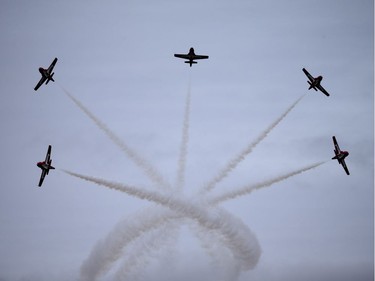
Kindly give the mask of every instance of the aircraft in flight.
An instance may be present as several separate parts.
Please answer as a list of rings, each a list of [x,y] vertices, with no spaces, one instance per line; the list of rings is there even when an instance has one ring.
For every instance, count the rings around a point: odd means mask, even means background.
[[[51,145],[49,145],[48,148],[46,156],[45,161],[37,163],[37,166],[42,169],[42,173],[40,178],[39,185],[37,186],[41,187],[42,184],[46,175],[48,175],[50,169],[56,169],[50,164],[52,163],[52,159],[50,159],[51,153]]]
[[[309,90],[313,88],[316,91],[320,90],[321,92],[327,96],[329,96],[329,93],[321,86],[321,82],[323,78],[322,76],[319,76],[315,78],[304,68],[302,69],[306,76],[308,77],[309,81],[307,81],[309,84],[310,85]]]
[[[190,64],[190,66],[191,68],[192,64],[196,64],[198,63],[193,60],[206,59],[207,59],[210,57],[206,55],[196,55],[194,51],[194,48],[190,48],[189,53],[187,54],[174,54],[174,56],[178,58],[186,59],[189,60],[184,62]]]
[[[349,171],[347,167],[344,159],[349,155],[349,152],[345,151],[341,151],[336,139],[334,135],[333,137],[333,141],[335,149],[334,148],[335,155],[332,159],[332,160],[337,159],[339,163],[340,164],[342,165],[347,175],[350,175]]]
[[[40,80],[34,89],[36,92],[40,86],[46,81],[46,83],[47,85],[49,81],[54,81],[53,77],[54,73],[52,73],[54,67],[58,59],[56,57],[51,64],[48,68],[49,69],[45,69],[41,67],[39,68],[39,72],[40,72],[42,76]]]

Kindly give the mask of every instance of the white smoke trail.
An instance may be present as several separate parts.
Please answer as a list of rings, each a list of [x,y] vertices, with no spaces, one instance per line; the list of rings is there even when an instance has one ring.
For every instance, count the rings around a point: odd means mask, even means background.
[[[262,140],[266,138],[269,133],[284,119],[287,115],[299,102],[305,95],[297,99],[290,107],[261,134],[260,134],[256,140],[252,142],[242,151],[235,157],[229,161],[227,165],[208,183],[203,187],[202,191],[207,192],[211,190],[221,181],[226,177],[227,177],[230,172],[236,168],[239,163],[243,161]]]
[[[241,270],[249,270],[254,268],[257,264],[259,260],[261,254],[261,250],[260,246],[256,237],[244,223],[239,218],[235,217],[224,209],[216,207],[213,211],[215,212],[220,219],[221,224],[221,231],[215,231],[220,235],[221,239],[220,239],[228,248],[232,252],[233,258],[236,262],[236,266]],[[205,224],[200,223],[201,227]]]
[[[190,203],[191,200],[185,200],[164,195],[156,192],[138,189],[134,187],[107,181],[101,179],[90,177],[67,171],[64,171],[68,174],[106,187],[124,192],[130,195],[166,206],[185,217],[187,217],[195,220],[207,229],[219,232],[224,238],[235,259],[242,270],[247,270],[255,267],[260,257],[260,247],[256,238],[246,226],[242,222],[223,210],[218,208],[211,210],[198,205]]]
[[[253,191],[262,188],[270,186],[276,183],[287,179],[294,176],[315,168],[327,162],[320,162],[314,164],[295,171],[274,178],[257,184],[245,186],[237,190],[232,191],[225,193],[210,200],[208,200],[211,205],[216,205],[222,202],[242,196],[249,194]]]
[[[188,143],[189,137],[188,132],[189,134],[189,119],[190,111],[191,89],[191,79],[189,78],[188,92],[187,93],[185,106],[184,121],[183,123],[182,138],[180,149],[180,153],[178,165],[177,180],[177,181],[176,185],[178,190],[181,190],[184,184],[185,180],[185,171],[187,152]]]
[[[127,253],[127,256],[122,265],[116,273],[114,280],[122,281],[129,280],[133,281],[139,277],[139,270],[144,270],[151,259],[158,260],[161,255],[167,255],[168,265],[169,270],[171,270],[174,263],[170,256],[170,252],[171,246],[175,244],[179,233],[179,224],[170,221],[158,229],[148,232],[146,237],[137,240],[134,247]],[[162,252],[162,250],[166,250],[166,252]],[[164,261],[164,258],[160,259]]]
[[[166,239],[168,238],[169,242],[169,246],[177,241],[180,224],[170,222],[162,227],[165,229],[159,229],[159,233],[154,236],[149,238],[147,243],[143,241],[142,245],[136,250],[131,252],[132,254],[123,265],[116,275],[117,280],[133,280],[138,276],[132,275],[130,277],[130,272],[134,272],[138,268],[144,268],[146,265],[146,259],[149,258],[149,251],[155,251],[162,246]],[[187,152],[187,148],[189,137],[188,133],[189,129],[190,102],[191,98],[191,74],[189,78],[187,96],[186,94],[185,110],[184,114],[182,134],[178,164],[176,184],[177,191],[183,189],[185,178],[185,169]],[[172,252],[174,252],[171,247],[169,247],[167,257],[162,260],[167,260],[168,267],[170,268],[174,261]],[[168,236],[165,232],[168,231]],[[144,246],[146,243],[147,247]]]
[[[149,254],[157,250],[161,247],[172,246],[176,238],[178,233],[173,231],[185,218],[169,210],[162,207],[153,207],[133,216],[133,219],[128,218],[118,224],[110,234],[105,239],[98,242],[87,259],[82,266],[81,271],[81,280],[97,280],[107,272],[117,260],[119,260],[124,253],[124,248],[128,249],[129,245],[136,241],[140,244],[138,248],[127,251],[127,256],[126,261],[116,274],[117,280],[134,280],[138,276],[136,271],[147,266],[147,262],[150,257]],[[209,247],[212,251],[211,256],[221,262],[215,267],[222,271],[221,280],[237,280],[238,275],[240,270],[235,262],[231,261],[227,250],[224,254],[217,256],[213,251],[223,247],[227,243],[224,241],[218,241],[220,234],[197,225],[195,233],[199,238],[206,237],[206,249],[210,254]],[[173,265],[173,255],[172,250],[168,250],[167,257],[169,259],[168,266]],[[153,233],[151,237],[144,237],[146,233],[156,230],[158,234]],[[218,242],[212,246],[213,239]],[[223,256],[227,257],[223,262]],[[243,224],[242,228],[247,228]],[[168,232],[164,234],[163,230]],[[169,240],[163,242],[163,239]]]
[[[132,217],[119,222],[111,233],[109,233],[105,239],[99,241],[81,267],[81,280],[86,281],[90,280],[95,281],[108,272],[114,263],[120,259],[126,249],[136,241],[140,243],[139,249],[130,249],[136,251],[128,251],[128,258],[116,275],[121,280],[132,280],[136,277],[135,272],[143,266],[147,266],[148,253],[157,250],[160,245],[160,235],[154,235],[151,237],[144,237],[146,233],[156,230],[164,229],[168,235],[163,235],[164,239],[170,240],[160,247],[170,246],[174,243],[173,239],[177,239],[177,233],[172,230],[180,223],[186,220],[184,217],[162,207],[148,208]],[[220,258],[216,257],[216,260],[221,261],[217,268],[221,269],[226,277],[219,280],[238,280],[234,277],[238,275],[240,269],[234,259],[230,264],[230,260],[233,256],[226,251],[224,255],[228,257],[225,262]],[[195,232],[200,237],[207,237],[207,247],[209,247],[208,243],[212,243],[212,237],[216,240],[220,239],[220,234],[212,230],[200,226]],[[210,248],[213,250],[228,244],[224,239],[222,239]],[[169,267],[173,262],[173,254],[171,249],[167,253],[171,262],[168,262]],[[246,229],[246,225],[239,221],[240,227]],[[249,240],[257,240],[249,234]],[[156,241],[151,240],[154,237]]]
[[[95,281],[109,270],[112,264],[122,257],[123,248],[146,233],[154,229],[158,229],[172,220],[179,216],[172,212],[168,209],[159,207],[157,208],[149,208],[137,214],[131,218],[127,218],[119,222],[111,232],[107,236],[104,240],[99,241],[92,250],[88,258],[84,262],[81,267],[81,281]]]
[[[170,188],[170,186],[163,178],[159,172],[144,159],[122,141],[102,122],[92,113],[78,100],[72,95],[63,87],[59,85],[65,94],[85,113],[104,133],[109,137],[111,141],[121,149],[136,165],[143,170],[145,174],[149,177],[151,181],[161,187],[166,188]]]
[[[231,253],[229,249],[224,247],[224,244],[219,234],[212,231],[207,231],[198,224],[191,221],[190,228],[194,234],[200,242],[201,246],[207,253],[211,257],[212,263],[215,269],[218,274],[214,276],[211,276],[211,280],[213,279],[223,281],[230,281],[237,280],[240,273],[240,269],[235,261],[232,257]]]

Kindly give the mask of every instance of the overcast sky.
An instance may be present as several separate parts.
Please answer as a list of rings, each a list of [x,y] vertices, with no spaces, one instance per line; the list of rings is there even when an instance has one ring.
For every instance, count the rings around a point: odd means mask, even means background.
[[[191,94],[189,117],[185,178],[182,198],[190,204],[200,189],[214,178],[237,155],[253,142],[299,98],[304,97],[230,174],[216,185],[213,195],[277,177],[321,161],[327,161],[323,165],[247,195],[231,200],[220,205],[254,234],[261,248],[260,258],[254,269],[240,272],[237,280],[373,280],[374,266],[374,2],[369,0],[290,1],[143,1],[14,1],[0,0],[0,92],[1,160],[0,195],[0,281],[43,280],[79,280],[81,267],[97,243],[113,231],[119,222],[136,222],[142,209],[149,208],[150,215],[160,209],[155,204],[69,176],[62,169],[161,192],[147,175],[64,93],[63,87],[86,107],[130,148],[156,169],[172,186],[177,179],[187,94]],[[128,266],[130,280],[236,280],[236,273],[231,277],[231,252],[207,232],[208,246],[218,246],[212,257],[192,227],[192,219],[179,218],[176,222],[141,236],[121,254],[121,258],[98,280],[117,280],[122,268]],[[43,159],[50,143],[55,170],[46,177],[42,188],[37,187],[41,171],[35,164]],[[33,89],[40,79],[39,66],[47,68],[56,56],[58,61],[54,70],[56,83],[41,86],[37,93]],[[346,162],[351,173],[348,177],[337,161],[330,160],[333,155],[332,135],[337,137],[341,148],[350,152]],[[173,57],[173,53],[186,53],[193,46],[197,54],[210,56],[192,67]],[[314,76],[323,75],[322,84],[331,95],[327,96],[309,89],[303,66]],[[139,257],[135,266],[125,264],[133,255]]]

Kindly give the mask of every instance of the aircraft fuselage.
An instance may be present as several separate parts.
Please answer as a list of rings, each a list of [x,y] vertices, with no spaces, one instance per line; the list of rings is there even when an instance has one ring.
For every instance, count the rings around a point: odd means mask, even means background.
[[[43,162],[39,162],[38,161],[37,166],[43,170],[47,170],[48,171],[50,169],[55,169],[54,167],[44,161]]]
[[[322,76],[319,76],[315,78],[314,77],[313,82],[308,81],[310,85],[310,88],[309,89],[313,88],[313,89],[317,91],[317,87],[321,85],[320,84],[323,78]]]
[[[189,60],[193,60],[196,56],[194,50],[194,48],[190,48],[188,55],[189,56]]]
[[[349,152],[345,151],[341,151],[338,153],[334,152],[337,154],[331,159],[336,159],[340,162],[346,158],[349,154]]]
[[[52,74],[48,72],[48,69],[45,69],[41,67],[40,66],[39,71],[41,74],[46,80],[46,84],[48,84],[48,82],[52,80],[53,81],[54,81],[53,77],[54,73],[52,73]]]
[[[43,77],[48,78],[49,76],[48,71],[47,73],[47,69],[45,69],[41,67],[40,66],[39,71]]]

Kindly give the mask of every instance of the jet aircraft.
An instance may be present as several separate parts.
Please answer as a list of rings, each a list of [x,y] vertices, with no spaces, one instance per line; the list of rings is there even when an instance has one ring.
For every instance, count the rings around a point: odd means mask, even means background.
[[[347,175],[350,175],[349,171],[347,167],[344,159],[349,155],[349,152],[345,151],[341,151],[336,139],[334,135],[333,137],[333,141],[335,149],[334,150],[335,155],[332,159],[332,160],[337,159],[339,164],[341,164],[343,167]]]
[[[51,64],[48,68],[49,69],[45,69],[41,67],[39,68],[39,72],[40,72],[42,76],[40,80],[34,89],[36,92],[40,86],[46,81],[46,86],[50,80],[51,81],[55,82],[54,81],[53,77],[54,73],[52,73],[54,67],[58,59],[56,57]]]
[[[307,81],[309,84],[310,85],[309,90],[313,88],[316,91],[320,90],[321,92],[327,96],[329,96],[329,93],[321,86],[321,82],[323,78],[322,76],[319,76],[315,78],[304,68],[302,69],[306,76],[308,77],[309,81]]]
[[[210,57],[206,55],[196,55],[194,51],[194,48],[190,48],[189,53],[187,54],[174,54],[174,56],[178,58],[186,59],[189,60],[184,62],[190,64],[190,68],[192,65],[192,64],[196,64],[198,63],[193,60],[206,59],[207,59]]]
[[[42,169],[42,173],[40,178],[39,185],[37,186],[41,187],[43,182],[46,175],[48,175],[50,169],[56,169],[50,164],[52,163],[52,159],[50,159],[51,153],[51,145],[49,145],[48,148],[46,156],[45,161],[37,163],[37,166]]]

